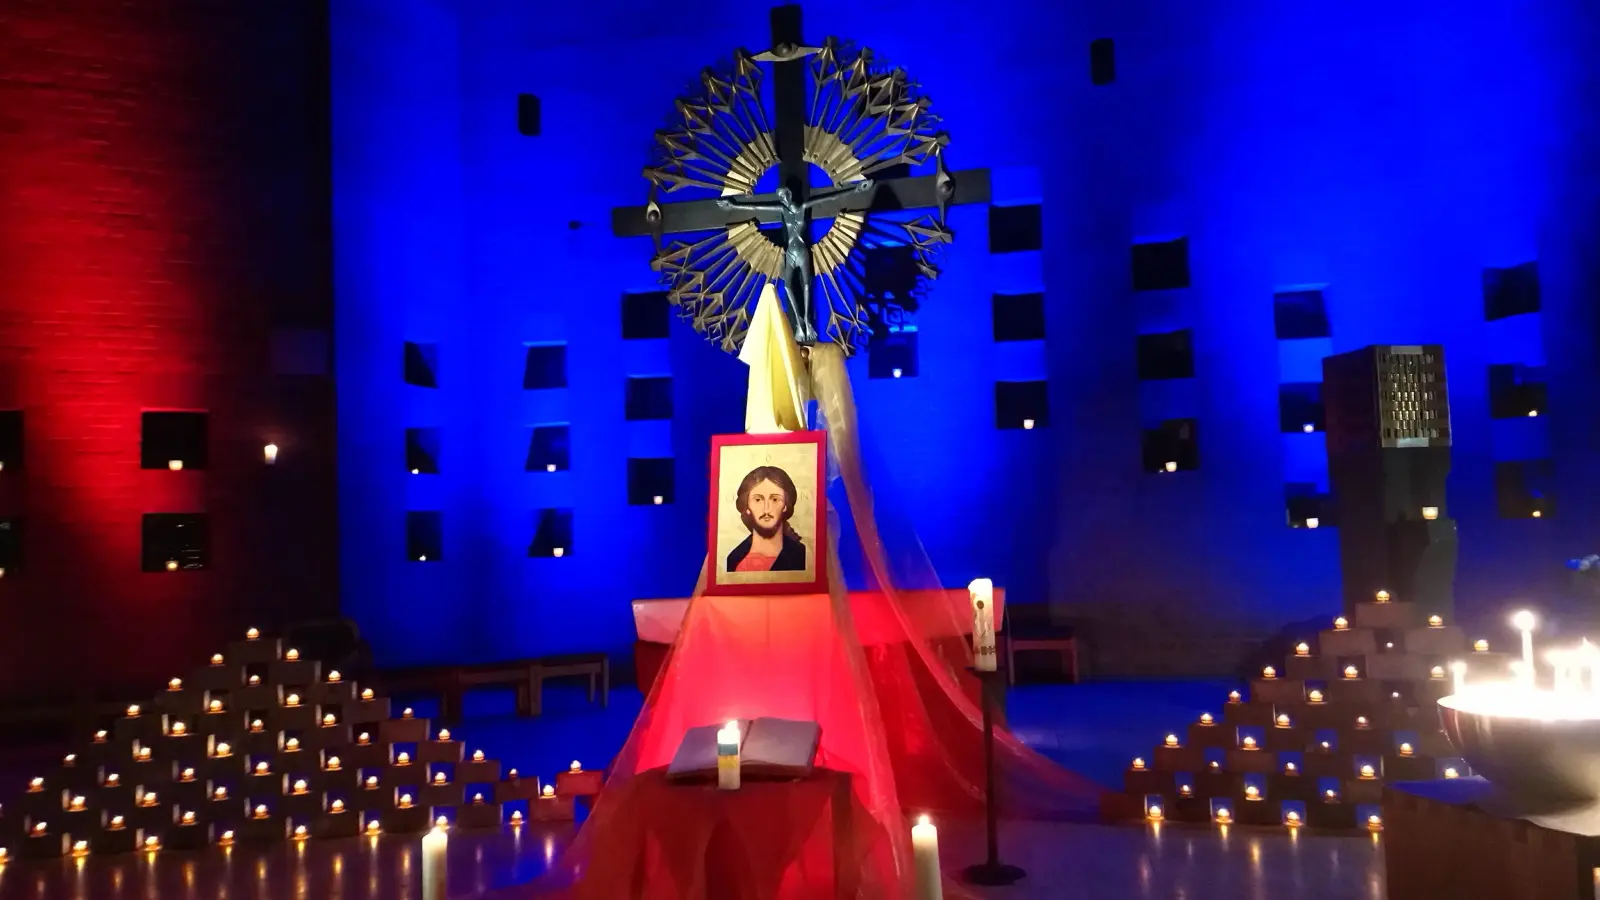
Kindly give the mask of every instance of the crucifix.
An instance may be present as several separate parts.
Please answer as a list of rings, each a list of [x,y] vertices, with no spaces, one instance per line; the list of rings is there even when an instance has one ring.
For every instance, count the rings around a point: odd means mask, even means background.
[[[818,340],[817,311],[811,302],[813,283],[822,277],[829,304],[861,304],[848,280],[835,278],[874,214],[906,210],[936,210],[937,222],[897,223],[907,234],[899,243],[917,245],[919,271],[929,279],[938,271],[923,252],[951,238],[943,223],[948,206],[989,201],[988,170],[947,171],[942,151],[949,138],[931,127],[938,122],[899,71],[886,74],[873,70],[870,50],[851,57],[831,39],[821,47],[807,46],[802,37],[800,7],[788,4],[771,10],[771,49],[755,55],[740,52],[732,75],[704,74],[705,99],[677,102],[684,128],[656,135],[667,162],[644,171],[652,186],[647,205],[613,209],[612,223],[615,236],[652,236],[656,253],[651,265],[668,276],[670,301],[694,312],[696,328],[708,334],[720,329],[725,350],[736,352],[742,319],[755,300],[750,277],[783,281],[788,315],[800,344]],[[661,203],[657,194],[686,187],[710,190],[716,197]],[[934,174],[873,178],[877,172],[932,160]],[[757,63],[769,63],[772,71],[771,123],[760,94],[762,73]],[[727,236],[662,247],[663,236],[718,232]],[[778,190],[756,195],[755,181],[776,167]],[[811,167],[821,168],[834,186],[820,191],[812,188]],[[782,225],[781,251],[759,228],[763,225]],[[832,220],[822,243],[813,242],[811,223]],[[864,340],[856,328],[848,338]],[[834,340],[847,337],[834,327]]]

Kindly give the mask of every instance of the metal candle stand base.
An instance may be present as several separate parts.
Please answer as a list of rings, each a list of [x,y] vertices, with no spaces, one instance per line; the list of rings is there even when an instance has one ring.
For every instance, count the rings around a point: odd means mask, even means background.
[[[995,776],[993,709],[994,703],[993,694],[1003,683],[998,672],[970,669],[981,681],[981,703],[984,737],[987,861],[963,869],[962,876],[967,883],[984,886],[1001,886],[1013,884],[1026,876],[1026,872],[1019,867],[1002,863],[999,858],[998,845],[998,807],[996,795]]]

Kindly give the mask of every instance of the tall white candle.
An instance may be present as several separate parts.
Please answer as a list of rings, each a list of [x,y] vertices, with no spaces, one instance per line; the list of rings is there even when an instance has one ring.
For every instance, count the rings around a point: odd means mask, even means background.
[[[730,722],[717,732],[717,769],[719,790],[737,790],[740,786],[740,736],[737,722]]]
[[[447,900],[447,852],[448,840],[447,831],[443,828],[435,827],[423,838],[422,845],[423,849],[422,872],[423,900]]]
[[[1520,610],[1512,616],[1512,624],[1521,633],[1522,655],[1523,668],[1522,675],[1528,686],[1532,687],[1535,680],[1535,671],[1532,633],[1537,621],[1532,612],[1527,610]]]
[[[915,879],[913,897],[917,900],[942,900],[942,880],[939,861],[937,829],[930,821],[927,815],[919,817],[911,832],[914,857],[914,871]]]
[[[1450,668],[1453,678],[1453,692],[1458,695],[1464,693],[1465,683],[1465,676],[1467,669],[1466,663],[1460,660],[1450,663]]]
[[[974,619],[973,636],[974,667],[980,671],[992,672],[997,670],[997,652],[995,635],[992,580],[980,577],[969,584],[969,595],[972,603]]]

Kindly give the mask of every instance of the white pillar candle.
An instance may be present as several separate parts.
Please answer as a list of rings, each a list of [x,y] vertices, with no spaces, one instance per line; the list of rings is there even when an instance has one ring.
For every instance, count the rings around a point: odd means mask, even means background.
[[[445,828],[435,827],[422,840],[423,853],[422,868],[423,900],[447,900],[447,856],[448,836]]]
[[[926,815],[919,817],[911,832],[914,856],[914,868],[915,880],[913,896],[916,900],[942,900],[942,881],[939,859],[937,830]]]
[[[1465,681],[1464,681],[1467,668],[1466,662],[1456,661],[1451,663],[1450,668],[1453,678],[1453,692],[1458,695],[1464,693]]]
[[[730,722],[717,732],[717,769],[719,790],[737,790],[740,786],[740,736],[737,722]]]
[[[992,672],[997,670],[997,653],[994,620],[992,580],[980,577],[969,584],[969,594],[973,609],[974,621],[972,638],[975,668],[980,671]]]
[[[1532,633],[1536,623],[1536,619],[1531,611],[1523,610],[1514,614],[1512,618],[1512,624],[1521,633],[1522,655],[1523,668],[1521,675],[1531,688],[1535,680],[1535,671]]]

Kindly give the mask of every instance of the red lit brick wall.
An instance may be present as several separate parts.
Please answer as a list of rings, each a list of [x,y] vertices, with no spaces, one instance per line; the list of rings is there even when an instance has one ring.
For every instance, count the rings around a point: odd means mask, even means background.
[[[329,376],[276,374],[271,360],[276,329],[328,330],[331,324],[325,10],[321,2],[162,0],[11,0],[0,7],[0,408],[24,410],[26,465],[0,471],[0,515],[24,518],[23,565],[0,579],[0,700],[116,686],[141,694],[199,661],[234,632],[336,613],[337,575],[333,385]],[[139,467],[140,411],[159,408],[209,410],[210,466],[206,471],[142,471]],[[141,513],[203,511],[210,514],[211,569],[203,572],[140,573]],[[282,447],[278,466],[264,466],[261,447],[272,440]]]

